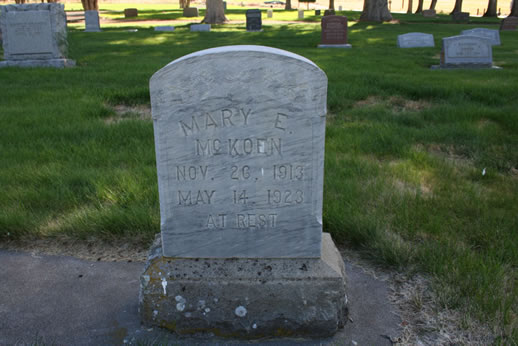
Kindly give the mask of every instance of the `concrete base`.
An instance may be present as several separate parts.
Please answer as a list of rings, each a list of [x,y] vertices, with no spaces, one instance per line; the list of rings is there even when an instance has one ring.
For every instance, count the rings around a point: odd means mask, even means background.
[[[25,68],[40,67],[65,68],[63,67],[73,67],[77,64],[74,60],[68,59],[37,59],[33,60],[10,60],[0,61],[0,68],[7,67],[21,67]]]
[[[346,279],[344,263],[329,234],[324,232],[322,242],[322,255],[320,259],[194,259],[163,257],[160,238],[153,244],[147,264],[141,278],[139,310],[144,325],[164,327],[179,334],[210,333],[214,335],[228,337],[255,338],[291,336],[319,337],[332,335],[345,324],[347,317]]]
[[[353,47],[349,44],[320,44],[319,43],[318,48],[351,48]]]
[[[462,65],[432,65],[429,69],[435,70],[439,70],[443,69],[447,70],[458,69],[502,69],[502,67],[497,66],[493,65],[481,64],[464,64]]]

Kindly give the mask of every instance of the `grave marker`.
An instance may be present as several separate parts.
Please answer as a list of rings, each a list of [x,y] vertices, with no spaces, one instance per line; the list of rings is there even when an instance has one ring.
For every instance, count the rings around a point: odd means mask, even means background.
[[[66,18],[64,10],[64,5],[55,3],[11,5],[0,6],[0,25],[3,36],[4,61],[0,61],[0,67],[14,66],[27,67],[58,67],[75,66],[75,61],[67,59],[68,45],[67,41]]]
[[[268,9],[267,12],[267,18],[272,18],[273,16],[273,11],[270,9]]]
[[[434,42],[434,38],[432,34],[420,33],[416,32],[414,33],[409,33],[401,35],[398,35],[397,40],[397,46],[400,48],[406,48],[427,47],[433,47],[435,46]]]
[[[136,8],[127,8],[125,9],[124,10],[124,14],[125,18],[138,17],[138,9]]]
[[[490,40],[482,37],[476,36],[460,35],[456,36],[443,38],[443,43],[441,55],[441,68],[471,68],[492,67],[492,48]]]
[[[190,26],[190,31],[193,32],[210,32],[211,28],[211,24],[193,24],[191,25]]]
[[[85,32],[101,32],[100,25],[99,12],[96,10],[86,10],[85,12],[84,10],[85,22]]]
[[[300,20],[304,19],[304,10],[298,10],[298,19]]]
[[[183,16],[186,17],[198,17],[199,15],[199,13],[198,8],[190,7],[183,9]]]
[[[518,25],[518,17],[507,17],[502,20],[499,31],[500,30],[503,31],[515,31]]]
[[[464,35],[477,36],[486,38],[490,40],[492,45],[500,45],[501,43],[500,38],[499,31],[497,30],[482,28],[476,28],[468,30],[463,30],[460,35]]]
[[[328,15],[323,17],[322,16],[321,27],[321,43],[317,46],[320,48],[351,48],[351,45],[347,43],[347,32],[348,28],[347,23],[347,18],[344,16],[340,16]]]
[[[435,18],[436,16],[436,11],[432,9],[427,9],[429,10],[423,10],[422,13],[423,17],[431,18]]]
[[[276,335],[280,327],[289,335],[323,336],[333,334],[346,321],[345,271],[342,258],[327,234],[322,235],[322,200],[327,80],[324,72],[308,59],[279,49],[257,46],[230,46],[204,50],[177,59],[154,74],[150,82],[150,89],[154,126],[161,219],[161,236],[154,244],[144,273],[141,278],[140,310],[144,324],[172,328],[180,334],[209,330],[221,336],[256,338]]]
[[[452,20],[455,22],[469,23],[469,19],[470,13],[466,12],[454,12],[452,15]]]
[[[258,9],[251,9],[246,11],[246,30],[251,32],[256,31],[262,31],[262,26],[261,11]]]

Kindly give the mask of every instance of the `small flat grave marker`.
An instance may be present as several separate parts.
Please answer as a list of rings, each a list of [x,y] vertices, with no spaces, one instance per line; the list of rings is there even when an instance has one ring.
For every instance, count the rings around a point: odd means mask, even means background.
[[[136,8],[128,8],[124,9],[124,14],[125,18],[139,17],[138,16],[138,9]]]
[[[322,17],[321,26],[321,43],[317,46],[320,48],[351,48],[351,45],[347,43],[347,32],[348,28],[347,23],[347,18],[344,16],[339,16],[330,15]]]
[[[167,31],[171,32],[175,30],[175,27],[173,26],[158,26],[154,28],[154,31]]]
[[[429,10],[423,10],[422,13],[423,17],[431,18],[435,18],[436,16],[436,11],[432,9],[427,9]]]
[[[455,22],[460,22],[465,23],[469,22],[469,19],[470,13],[466,12],[456,12],[452,14],[452,20]]]
[[[414,32],[416,33],[409,33],[401,35],[398,35],[397,40],[397,46],[400,48],[405,48],[428,47],[435,47],[434,38],[432,34],[420,33]]]
[[[198,17],[199,15],[199,13],[198,8],[193,7],[183,8],[183,16],[186,17]]]
[[[211,24],[192,24],[190,27],[190,31],[193,32],[209,32],[211,29]]]

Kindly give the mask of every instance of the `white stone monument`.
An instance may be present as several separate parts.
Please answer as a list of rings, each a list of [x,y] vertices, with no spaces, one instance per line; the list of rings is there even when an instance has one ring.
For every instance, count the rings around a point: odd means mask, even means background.
[[[490,40],[479,36],[460,35],[456,36],[443,38],[443,42],[441,56],[441,68],[484,68],[492,67],[492,46]]]
[[[328,234],[322,234],[322,200],[327,80],[325,73],[308,59],[286,51],[262,46],[229,46],[200,51],[175,60],[154,74],[150,82],[161,215],[161,238],[155,243],[141,281],[140,308],[144,324],[166,326],[181,334],[211,329],[218,334],[254,338],[274,335],[280,327],[291,335],[333,335],[346,319],[345,270],[341,257]]]
[[[99,12],[96,10],[86,10],[85,12],[84,10],[85,22],[85,32],[101,32],[100,25]]]
[[[410,33],[398,35],[397,40],[397,46],[400,48],[407,48],[428,47],[435,47],[434,38],[432,34],[421,33],[415,32],[414,33]]]
[[[465,30],[461,31],[461,35],[479,36],[482,37],[486,38],[490,40],[493,46],[501,44],[499,32],[499,30],[482,28],[473,28],[475,29]]]
[[[53,3],[39,3],[35,4],[12,5],[0,6],[0,26],[3,38],[4,61],[0,61],[0,67],[16,66],[23,67],[61,67],[74,66],[75,62],[67,58],[68,44],[67,40],[66,17],[63,4]]]

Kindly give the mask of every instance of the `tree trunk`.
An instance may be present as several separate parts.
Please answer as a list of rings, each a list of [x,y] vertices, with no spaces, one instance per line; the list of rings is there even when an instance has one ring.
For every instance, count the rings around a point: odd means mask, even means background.
[[[455,0],[455,4],[454,8],[450,14],[461,12],[462,12],[462,0]]]
[[[435,9],[437,3],[437,0],[432,0],[431,5],[430,3],[430,8],[428,9],[432,10],[436,10]]]
[[[518,2],[517,0],[513,0],[512,3],[511,12],[509,16],[512,17],[518,17]]]
[[[497,17],[497,0],[489,0],[488,3],[488,7],[486,11],[483,16],[484,17]]]
[[[179,4],[180,8],[185,9],[183,8],[188,8],[190,5],[190,0],[179,0]]]
[[[407,14],[412,14],[413,0],[408,0],[408,5]]]
[[[416,14],[418,14],[423,12],[424,0],[419,0],[418,3],[418,7],[415,13]]]
[[[98,10],[98,0],[81,0],[83,7],[83,8],[85,11],[90,10]]]
[[[291,0],[286,0],[285,5],[285,10],[291,10],[292,8],[291,4]]]
[[[25,0],[15,0],[15,3],[18,4],[23,4],[27,1]]]
[[[334,0],[329,0],[329,9],[335,10],[333,9],[335,9],[334,6]]]
[[[211,24],[221,24],[227,21],[224,11],[223,0],[206,0],[206,11],[204,19],[203,18],[202,23]]]
[[[379,22],[392,20],[392,17],[388,8],[387,0],[364,0],[364,5],[362,13],[360,17],[360,21],[375,21]]]

